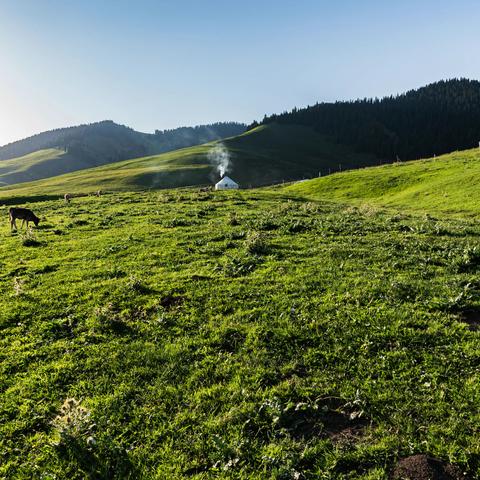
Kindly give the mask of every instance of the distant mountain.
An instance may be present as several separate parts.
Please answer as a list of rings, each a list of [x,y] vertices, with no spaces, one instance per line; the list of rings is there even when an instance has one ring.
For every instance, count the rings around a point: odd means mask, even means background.
[[[10,184],[39,179],[128,159],[163,153],[168,151],[204,143],[223,138],[237,135],[245,131],[245,125],[237,123],[218,123],[193,127],[184,127],[171,130],[157,131],[153,134],[142,133],[109,120],[85,125],[58,129],[46,132],[0,147],[0,183]]]
[[[309,126],[332,141],[353,147],[357,151],[375,155],[386,160],[402,160],[423,158],[478,146],[480,139],[480,82],[461,78],[434,83],[417,90],[412,90],[400,95],[387,97],[382,99],[366,99],[346,102],[322,103],[307,107],[265,117],[261,124],[270,124],[274,123]],[[250,128],[258,126],[255,122]]]
[[[180,186],[207,184],[218,178],[212,153],[217,139],[228,137],[222,141],[222,147],[229,155],[229,175],[243,187],[321,176],[340,170],[352,169],[403,160],[431,157],[457,150],[463,150],[478,146],[480,138],[480,81],[460,79],[439,82],[400,95],[383,98],[320,104],[264,118],[260,125],[253,123],[245,133],[243,125],[229,123],[144,134],[110,122],[105,122],[44,133],[0,149],[0,162],[0,183],[5,185],[53,176],[78,170],[83,171],[36,185],[45,192],[60,193],[65,190],[87,190],[91,187],[110,189],[168,188]]]

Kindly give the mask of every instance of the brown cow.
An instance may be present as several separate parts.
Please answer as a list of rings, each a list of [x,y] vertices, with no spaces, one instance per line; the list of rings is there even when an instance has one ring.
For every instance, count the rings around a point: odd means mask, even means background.
[[[28,230],[28,223],[33,222],[37,227],[40,220],[31,210],[25,208],[13,207],[9,209],[9,214],[11,226],[11,230],[13,230],[14,226],[17,231],[16,219],[22,219],[22,228],[26,221],[26,226]]]

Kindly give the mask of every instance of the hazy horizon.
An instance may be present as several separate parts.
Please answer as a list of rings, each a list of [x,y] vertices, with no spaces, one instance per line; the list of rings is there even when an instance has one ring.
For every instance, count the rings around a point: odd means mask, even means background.
[[[480,43],[476,32],[480,5],[470,0],[462,0],[453,5],[449,2],[428,0],[391,5],[372,0],[361,3],[345,0],[333,4],[325,1],[244,2],[240,5],[212,0],[200,4],[192,1],[168,2],[141,0],[133,5],[125,0],[98,2],[87,0],[78,4],[56,0],[11,2],[0,0],[0,49],[3,67],[0,82],[0,146],[46,130],[110,119],[143,132],[224,121],[251,122],[269,114],[324,101],[346,100],[396,94],[440,80],[457,77],[480,78],[480,67],[473,56]]]

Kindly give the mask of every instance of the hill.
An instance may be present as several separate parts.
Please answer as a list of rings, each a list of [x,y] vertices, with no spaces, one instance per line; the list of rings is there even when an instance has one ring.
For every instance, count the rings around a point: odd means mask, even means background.
[[[453,153],[430,159],[400,163],[340,173],[325,177],[288,186],[286,191],[310,198],[346,201],[352,203],[368,203],[412,210],[423,210],[435,213],[453,213],[479,216],[478,199],[480,195],[480,149],[476,149]]]
[[[480,138],[480,82],[463,79],[439,82],[393,97],[321,104],[265,118],[260,126],[255,122],[244,136],[245,125],[226,123],[156,132],[152,134],[141,133],[109,121],[46,132],[0,148],[0,184],[10,185],[141,157],[137,172],[129,171],[131,163],[98,171],[106,174],[105,184],[109,189],[126,186],[169,187],[208,183],[213,179],[206,149],[183,151],[173,157],[156,156],[164,152],[207,143],[223,138],[230,138],[224,143],[233,161],[230,173],[245,185],[255,186],[287,180],[318,176],[340,169],[351,169],[386,162],[424,157],[476,146]],[[99,179],[92,178],[94,189]],[[176,162],[182,167],[175,171]],[[149,168],[142,175],[141,168]],[[190,159],[194,163],[187,168]]]
[[[454,79],[439,82],[395,96],[378,99],[367,99],[347,102],[321,103],[307,108],[297,109],[282,114],[265,117],[263,124],[275,123],[310,126],[333,141],[350,146],[357,151],[371,154],[389,161],[416,159],[477,147],[480,139],[480,82],[475,80]]]
[[[76,170],[77,160],[68,154],[63,150],[53,148],[51,149],[39,150],[21,157],[5,160],[0,162],[0,186],[35,180],[38,176],[43,177],[55,176],[58,171],[69,171]],[[84,163],[78,168],[88,168],[88,163]]]
[[[153,134],[142,133],[110,121],[105,121],[91,124],[54,130],[46,132],[0,147],[0,183],[11,184],[49,177],[81,169],[93,167],[132,158],[159,153],[208,142],[242,133],[245,129],[244,125],[236,123],[219,123],[194,127],[184,127],[172,130],[158,131]]]
[[[70,174],[26,184],[15,185],[0,190],[0,200],[5,201],[11,197],[28,196],[61,195],[67,192],[81,192],[99,190],[125,190],[153,188],[169,188],[193,185],[211,184],[219,179],[219,163],[228,162],[227,173],[244,187],[276,183],[304,177],[318,176],[319,172],[326,173],[342,168],[357,168],[361,166],[378,164],[378,160],[372,156],[356,153],[349,148],[329,142],[310,128],[298,126],[269,125],[259,127],[244,134],[221,141],[174,151],[158,155],[114,163],[92,169],[80,170]]]
[[[439,458],[451,473],[453,462],[472,479],[480,476],[478,333],[480,301],[478,240],[480,229],[479,221],[429,218],[340,206],[326,201],[307,201],[279,190],[202,193],[192,190],[121,193],[78,199],[70,204],[50,200],[29,205],[42,219],[38,229],[11,235],[4,208],[0,228],[0,427],[0,478],[115,479],[290,478],[389,479],[399,458],[425,454]]]

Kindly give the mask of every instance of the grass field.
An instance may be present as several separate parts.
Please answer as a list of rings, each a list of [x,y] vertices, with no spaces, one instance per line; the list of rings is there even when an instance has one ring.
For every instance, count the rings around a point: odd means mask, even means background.
[[[157,192],[119,192],[98,198],[75,199],[71,204],[50,200],[29,205],[43,220],[33,233],[10,233],[6,218],[0,230],[0,343],[0,478],[85,479],[129,478],[344,479],[387,479],[398,458],[422,452],[456,464],[473,478],[480,476],[480,383],[478,330],[480,306],[480,225],[473,219],[411,215],[369,207],[344,206],[322,200],[306,200],[280,189],[201,194],[189,189]]]
[[[351,168],[376,164],[376,160],[371,156],[355,153],[349,148],[329,142],[323,137],[307,127],[270,125],[263,126],[239,136],[224,140],[223,144],[230,154],[231,158],[229,174],[244,187],[263,185],[294,179],[316,177],[322,169],[324,174],[342,168]],[[29,198],[33,196],[46,196],[57,197],[69,192],[86,192],[100,189],[129,191],[150,188],[170,188],[213,183],[218,180],[218,173],[208,158],[209,153],[216,143],[207,144],[178,150],[154,156],[112,163],[91,169],[79,170],[68,174],[27,183],[13,185],[0,189],[0,202],[15,197]],[[44,168],[46,150],[20,159],[0,162],[0,183],[2,165],[19,169]],[[70,167],[70,161],[58,155],[58,151],[52,149],[53,162],[61,161]]]
[[[480,196],[480,149],[457,152],[431,159],[393,164],[340,173],[306,182],[299,183],[288,187],[287,191],[314,199],[327,199],[345,201],[352,203],[367,203],[411,210],[429,211],[434,213],[478,216],[480,211],[478,200]]]

